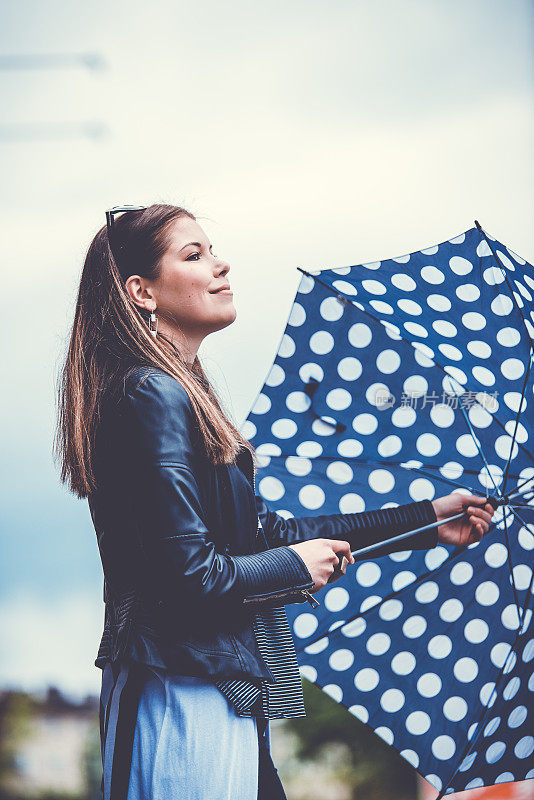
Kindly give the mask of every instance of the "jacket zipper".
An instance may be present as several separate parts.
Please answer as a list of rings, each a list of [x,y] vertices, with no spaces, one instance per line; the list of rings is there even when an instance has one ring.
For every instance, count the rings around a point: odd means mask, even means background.
[[[293,594],[302,594],[313,609],[317,608],[320,604],[311,594],[307,588],[294,591]],[[255,484],[256,466],[252,454],[248,450],[252,464],[252,483],[254,498],[256,494],[255,489]],[[256,540],[262,529],[262,525],[258,514],[257,517],[257,525]],[[270,595],[273,597],[284,596],[284,594],[278,595]],[[289,592],[285,593],[285,594],[289,594]]]

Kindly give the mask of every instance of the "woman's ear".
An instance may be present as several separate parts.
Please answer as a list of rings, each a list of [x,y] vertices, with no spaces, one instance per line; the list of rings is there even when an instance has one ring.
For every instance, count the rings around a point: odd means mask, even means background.
[[[131,275],[125,282],[125,287],[132,301],[140,308],[151,311],[158,305],[152,289],[145,281],[145,279],[137,275]]]

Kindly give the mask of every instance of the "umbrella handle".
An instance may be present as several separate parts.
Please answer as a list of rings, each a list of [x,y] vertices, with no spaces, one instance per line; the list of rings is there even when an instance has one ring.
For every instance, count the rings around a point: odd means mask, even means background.
[[[338,563],[335,568],[333,572],[329,578],[327,582],[328,583],[332,582],[338,579],[341,575],[346,573],[346,569],[349,563],[348,559],[344,556],[338,556]]]

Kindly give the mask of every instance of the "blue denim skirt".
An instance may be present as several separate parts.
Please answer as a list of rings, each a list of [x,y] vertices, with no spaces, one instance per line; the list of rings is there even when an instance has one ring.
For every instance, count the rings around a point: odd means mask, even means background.
[[[100,710],[101,751],[103,768],[102,790],[103,800],[167,800],[172,797],[194,800],[257,800],[259,771],[259,725],[255,717],[241,717],[214,683],[195,677],[170,674],[163,670],[131,663],[106,665],[103,671]],[[271,763],[271,777],[277,778]],[[261,763],[267,763],[265,754]]]

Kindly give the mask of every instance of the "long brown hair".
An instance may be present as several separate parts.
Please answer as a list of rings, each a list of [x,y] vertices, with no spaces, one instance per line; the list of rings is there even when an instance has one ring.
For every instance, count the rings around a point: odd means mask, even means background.
[[[148,315],[132,301],[125,286],[126,278],[135,274],[150,280],[157,280],[161,269],[160,262],[169,245],[169,230],[174,220],[184,216],[197,220],[193,214],[182,207],[164,204],[154,204],[144,209],[124,213],[116,219],[109,237],[106,224],[97,232],[88,249],[81,275],[68,351],[57,381],[57,424],[54,438],[53,457],[60,460],[60,478],[81,499],[98,489],[94,470],[94,442],[105,402],[119,397],[124,377],[137,366],[153,366],[164,370],[183,385],[191,401],[207,456],[215,464],[235,461],[238,450],[244,445],[255,455],[253,447],[226,416],[197,356],[191,366],[173,343],[160,332],[155,338],[148,328]],[[204,379],[206,388],[198,378]]]

